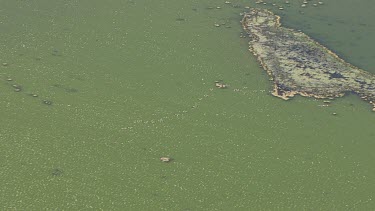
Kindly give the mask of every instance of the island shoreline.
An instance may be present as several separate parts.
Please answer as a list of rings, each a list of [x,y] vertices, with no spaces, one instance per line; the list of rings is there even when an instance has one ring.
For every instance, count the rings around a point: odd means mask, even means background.
[[[298,32],[293,29],[282,27],[281,22],[281,17],[267,10],[252,8],[249,12],[245,13],[241,22],[243,28],[250,38],[249,47],[250,52],[255,56],[262,67],[274,82],[273,87],[272,95],[287,100],[297,95],[322,99],[331,99],[344,96],[347,92],[352,92],[358,95],[373,106],[373,111],[375,111],[375,87],[373,83],[375,80],[375,76],[347,62],[329,49],[302,32]],[[295,51],[292,46],[298,46]],[[295,55],[299,56],[297,58],[293,57]]]

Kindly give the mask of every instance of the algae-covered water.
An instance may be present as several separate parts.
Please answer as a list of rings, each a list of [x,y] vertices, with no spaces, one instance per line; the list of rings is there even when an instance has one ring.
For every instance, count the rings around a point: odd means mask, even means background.
[[[300,29],[354,65],[374,73],[375,26],[372,20],[375,1],[326,0],[323,5],[311,6],[316,0],[310,0],[306,8],[301,8],[302,1],[291,1],[288,5],[276,0],[261,5],[249,0],[239,0],[226,4],[222,1],[205,0],[177,1],[157,0],[66,0],[62,1],[40,0],[0,0],[0,180],[0,210],[371,210],[375,208],[375,129],[375,117],[370,105],[351,95],[333,101],[329,107],[322,107],[323,101],[300,97],[285,101],[271,96],[272,83],[248,50],[248,38],[241,38],[240,13],[246,11],[245,6],[267,8],[281,15],[284,26]],[[213,85],[215,80],[222,80],[231,87],[217,90]],[[163,163],[158,159],[166,155],[174,159],[169,163]],[[283,5],[283,11],[271,3]]]

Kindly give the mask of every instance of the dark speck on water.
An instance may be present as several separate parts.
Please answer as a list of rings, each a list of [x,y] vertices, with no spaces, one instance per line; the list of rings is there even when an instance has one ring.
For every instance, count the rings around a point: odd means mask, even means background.
[[[64,90],[69,93],[77,93],[78,91],[78,89],[72,88],[65,88]]]
[[[233,4],[232,7],[235,8],[241,8],[243,7],[239,4]]]
[[[56,56],[62,56],[61,52],[56,49],[54,49],[51,54],[51,55]]]
[[[53,84],[52,86],[57,88],[61,88],[63,86],[59,84]]]
[[[60,169],[56,168],[54,169],[53,169],[51,174],[53,175],[51,176],[62,176],[64,172]]]

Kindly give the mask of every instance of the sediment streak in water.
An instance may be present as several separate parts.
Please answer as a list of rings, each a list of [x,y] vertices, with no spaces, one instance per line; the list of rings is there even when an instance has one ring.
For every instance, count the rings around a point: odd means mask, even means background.
[[[280,17],[267,10],[259,9],[250,9],[250,11],[244,15],[242,22],[243,29],[247,32],[251,39],[249,43],[251,52],[256,56],[263,67],[274,81],[274,86],[273,95],[286,100],[297,94],[318,98],[331,98],[340,97],[349,92],[353,92],[359,95],[363,99],[373,105],[373,109],[375,112],[375,75],[360,69],[344,61],[328,49],[315,41],[305,34],[288,28],[282,27],[280,23]]]

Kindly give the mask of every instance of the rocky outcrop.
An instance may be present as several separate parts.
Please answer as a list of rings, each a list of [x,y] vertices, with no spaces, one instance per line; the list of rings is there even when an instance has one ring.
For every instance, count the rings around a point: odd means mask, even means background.
[[[280,23],[280,17],[267,10],[261,9],[250,9],[249,13],[245,13],[242,22],[242,26],[252,40],[249,43],[250,51],[255,55],[262,66],[268,73],[274,82],[274,86],[273,95],[286,100],[297,94],[318,98],[331,98],[340,97],[349,92],[353,92],[359,95],[360,97],[373,105],[375,112],[375,75],[360,69],[346,62],[334,53],[305,34],[288,28],[282,27]]]

